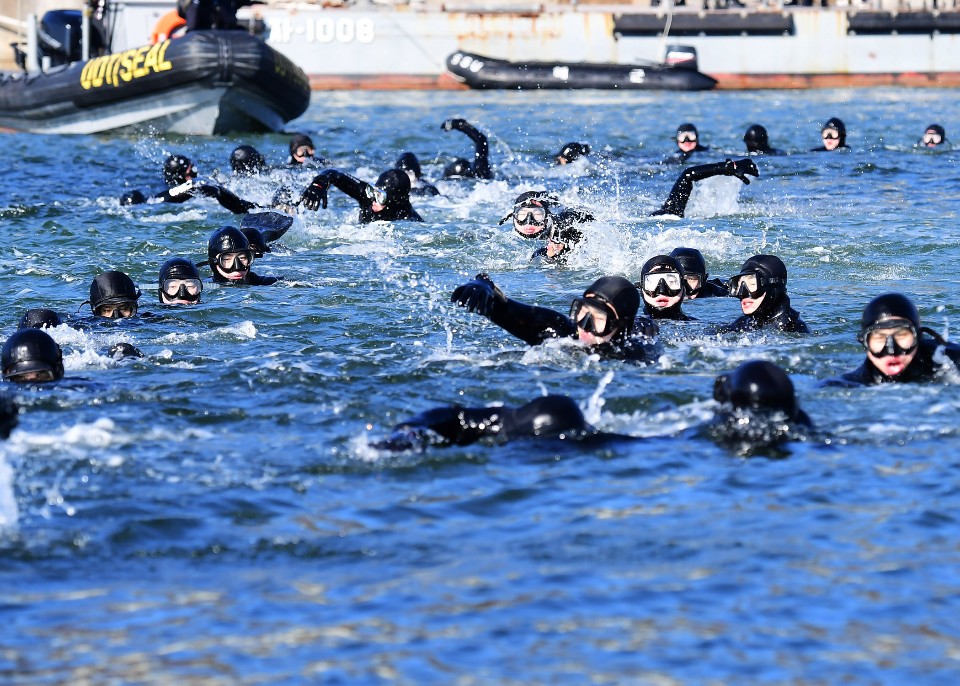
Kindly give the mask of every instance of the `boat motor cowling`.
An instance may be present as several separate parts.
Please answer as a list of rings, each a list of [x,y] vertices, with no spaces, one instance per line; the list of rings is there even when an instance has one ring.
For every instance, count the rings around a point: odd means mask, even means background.
[[[82,60],[82,12],[77,10],[55,10],[45,13],[40,22],[37,33],[37,39],[41,60],[48,57],[50,67],[71,63]],[[89,40],[91,55],[97,55],[101,53],[105,44],[97,22],[91,19]]]

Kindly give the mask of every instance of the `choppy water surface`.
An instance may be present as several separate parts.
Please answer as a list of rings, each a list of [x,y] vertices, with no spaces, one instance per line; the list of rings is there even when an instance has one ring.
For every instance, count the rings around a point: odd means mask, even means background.
[[[0,448],[0,679],[6,683],[653,684],[955,684],[960,648],[957,529],[960,386],[954,384],[845,390],[819,387],[819,381],[856,367],[863,355],[854,338],[864,302],[887,290],[913,295],[928,326],[952,332],[960,306],[960,178],[957,152],[924,153],[911,147],[931,121],[960,132],[956,91],[872,90],[787,93],[627,94],[316,94],[308,114],[290,128],[312,133],[321,153],[344,171],[372,180],[404,150],[416,152],[433,180],[450,158],[470,152],[467,138],[438,128],[445,117],[464,116],[492,135],[496,182],[439,184],[445,196],[415,203],[427,222],[357,226],[354,202],[333,190],[328,211],[300,214],[279,248],[255,269],[287,277],[278,287],[207,289],[197,309],[163,310],[155,304],[157,268],[169,256],[203,257],[208,234],[236,219],[211,201],[121,209],[115,198],[127,188],[158,188],[163,157],[181,151],[214,177],[238,142],[251,143],[280,165],[288,135],[217,139],[3,136],[7,172],[0,176],[0,286],[4,338],[28,306],[76,312],[97,272],[124,269],[144,288],[143,309],[167,315],[161,320],[53,331],[66,353],[67,381],[41,391],[15,389],[23,410],[20,426]],[[752,253],[778,253],[789,266],[791,296],[815,335],[709,336],[704,326],[736,318],[738,301],[716,298],[686,305],[701,322],[663,327],[663,357],[651,368],[597,361],[559,344],[532,349],[448,301],[453,287],[486,270],[509,296],[561,310],[595,278],[611,272],[637,278],[644,259],[679,245],[701,248],[713,275],[729,276]],[[436,405],[520,404],[546,392],[571,394],[599,428],[647,438],[597,449],[523,442],[388,455],[368,447],[399,419]],[[828,439],[789,446],[786,459],[742,458],[714,444],[697,428],[711,416],[714,375],[758,356],[789,369],[804,407]],[[677,123],[697,122],[712,161],[739,154],[747,125],[763,122],[787,156],[757,160],[762,176],[747,188],[723,178],[699,188],[685,220],[650,219],[678,170],[651,164],[670,150]],[[531,246],[496,224],[519,191],[544,187],[597,212],[588,242],[565,269],[530,263]],[[807,153],[830,115],[846,120],[852,151],[833,155]],[[547,159],[569,140],[588,140],[598,153],[584,164],[552,169]],[[290,173],[278,170],[265,179],[227,183],[245,197],[266,202]],[[141,361],[115,362],[105,352],[116,341],[132,341],[148,355]]]

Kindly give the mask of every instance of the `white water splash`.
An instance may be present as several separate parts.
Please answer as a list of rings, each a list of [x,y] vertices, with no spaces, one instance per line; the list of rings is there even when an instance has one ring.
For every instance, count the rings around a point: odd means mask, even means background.
[[[18,520],[19,514],[13,488],[14,476],[13,470],[6,462],[4,458],[0,455],[0,534],[14,528]]]

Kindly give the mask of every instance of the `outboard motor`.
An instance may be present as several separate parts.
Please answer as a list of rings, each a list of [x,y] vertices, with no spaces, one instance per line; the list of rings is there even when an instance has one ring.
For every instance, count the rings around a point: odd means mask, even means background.
[[[47,57],[50,67],[68,64],[82,59],[82,12],[77,10],[56,10],[47,12],[40,21],[37,33],[38,46],[41,62]],[[105,46],[102,33],[97,22],[91,19],[89,40],[91,57],[100,54]]]
[[[671,45],[666,47],[666,53],[664,61],[666,65],[681,69],[686,69],[694,71],[698,71],[698,65],[696,49],[690,46]]]

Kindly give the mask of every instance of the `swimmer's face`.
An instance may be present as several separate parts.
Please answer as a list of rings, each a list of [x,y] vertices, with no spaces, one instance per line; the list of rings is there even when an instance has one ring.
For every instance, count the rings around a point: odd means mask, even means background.
[[[908,324],[901,320],[882,321],[868,330],[862,337],[868,360],[882,373],[886,376],[895,376],[903,372],[912,362],[918,351],[918,334],[916,329],[912,324]]]
[[[292,157],[297,163],[302,164],[308,159],[313,157],[315,153],[315,148],[305,145],[301,145],[294,150]]]
[[[248,273],[253,260],[253,252],[248,250],[247,251],[229,252],[225,252],[218,255],[214,267],[217,273],[223,277],[230,280],[241,280],[245,278]]]
[[[882,357],[875,356],[870,350],[867,350],[867,357],[874,366],[883,374],[888,377],[897,375],[901,373],[911,364],[917,353],[918,347],[908,353],[901,355],[890,355]]]
[[[649,294],[645,291],[641,291],[644,301],[656,309],[664,309],[672,307],[681,302],[683,295],[670,296],[663,294],[655,295]]]
[[[136,302],[121,302],[123,303],[99,305],[94,312],[95,316],[112,319],[119,319],[132,317],[137,314],[138,307]]]
[[[677,144],[679,149],[683,152],[690,152],[697,148],[698,140],[696,132],[685,131],[677,133]]]
[[[7,376],[8,380],[15,383],[44,383],[56,380],[56,376],[52,370],[37,370],[13,376]]]
[[[591,301],[593,294],[588,294],[582,299],[575,300],[572,308],[571,317],[577,324],[577,336],[579,341],[589,346],[610,342],[620,329],[617,323],[618,316],[615,309],[606,303],[598,301],[594,305]]]
[[[755,298],[749,297],[740,300],[742,310],[745,315],[750,315],[755,313],[765,299],[766,293],[764,293]]]
[[[547,222],[547,211],[545,207],[536,204],[522,206],[514,209],[513,216],[513,224],[516,232],[525,237],[538,237],[546,230]]]
[[[832,127],[823,129],[821,136],[825,150],[830,151],[837,149],[840,144],[840,135],[838,130]]]
[[[162,304],[177,305],[191,305],[199,302],[202,289],[202,283],[200,279],[196,278],[173,278],[166,279],[161,283],[160,296]]]
[[[685,281],[686,295],[686,299],[696,299],[700,292],[704,279],[703,275],[695,273],[686,273],[684,276]]]
[[[943,143],[943,137],[939,132],[933,129],[927,129],[923,135],[922,142],[925,147],[937,147]]]

